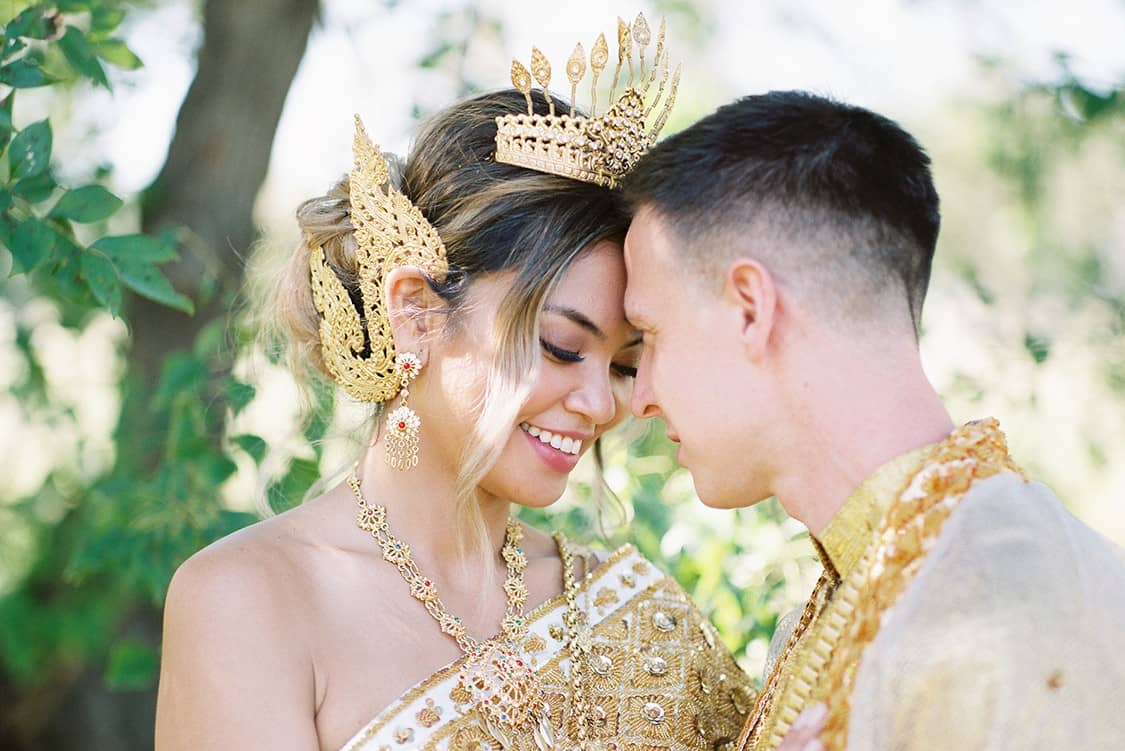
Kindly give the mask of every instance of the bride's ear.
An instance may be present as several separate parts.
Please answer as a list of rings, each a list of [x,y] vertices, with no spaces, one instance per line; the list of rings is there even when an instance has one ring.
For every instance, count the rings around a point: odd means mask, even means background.
[[[430,287],[425,272],[418,266],[400,266],[390,271],[384,281],[385,298],[387,303],[387,312],[394,338],[396,351],[421,353],[427,350],[427,339],[438,329],[440,313],[446,306],[445,301]]]
[[[767,268],[755,259],[742,258],[731,263],[724,280],[723,298],[732,305],[739,331],[738,335],[744,346],[748,357],[753,361],[758,361],[765,355],[776,320],[778,309],[777,287],[774,278]]]

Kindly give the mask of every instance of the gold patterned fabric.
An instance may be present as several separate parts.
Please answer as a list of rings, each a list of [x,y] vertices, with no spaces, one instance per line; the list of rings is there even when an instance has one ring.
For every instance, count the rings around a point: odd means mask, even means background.
[[[819,540],[830,567],[839,567],[839,578],[777,669],[774,699],[745,729],[741,743],[753,749],[775,749],[800,711],[815,701],[826,701],[830,711],[822,739],[827,749],[910,751],[1090,748],[1125,749],[1125,657],[1116,642],[1125,631],[1125,559],[1119,550],[1068,514],[1047,487],[1027,482],[1011,460],[997,422],[988,419],[956,430],[948,439],[885,467],[850,498]],[[857,558],[854,535],[867,540]]]
[[[588,747],[600,744],[609,751],[666,751],[730,748],[756,698],[749,679],[737,666],[708,620],[696,609],[679,585],[628,545],[618,550],[577,586],[577,601],[589,635],[583,657],[582,683],[588,709]],[[422,681],[378,714],[342,751],[395,751],[402,749],[465,751],[500,751],[498,743],[485,731],[467,697],[457,689],[460,659]],[[553,725],[560,730],[556,748],[575,749],[578,723],[571,699],[570,661],[563,624],[566,599],[562,594],[531,612],[524,650],[547,693]]]

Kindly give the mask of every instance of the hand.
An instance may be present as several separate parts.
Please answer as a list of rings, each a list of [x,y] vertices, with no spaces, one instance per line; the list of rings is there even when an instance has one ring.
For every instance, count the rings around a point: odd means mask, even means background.
[[[818,703],[800,714],[776,751],[824,751],[823,743],[818,739],[828,713],[826,704]]]

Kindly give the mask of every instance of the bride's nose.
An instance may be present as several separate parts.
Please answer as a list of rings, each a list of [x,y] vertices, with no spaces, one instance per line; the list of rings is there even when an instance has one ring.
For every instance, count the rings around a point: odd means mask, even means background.
[[[609,372],[599,373],[592,368],[586,368],[564,400],[564,405],[568,410],[586,416],[594,426],[603,425],[612,421],[616,414],[617,405]]]

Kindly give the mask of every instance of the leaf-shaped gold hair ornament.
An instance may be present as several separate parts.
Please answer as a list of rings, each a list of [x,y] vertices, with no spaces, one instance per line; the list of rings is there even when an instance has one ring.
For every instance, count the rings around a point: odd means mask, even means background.
[[[586,64],[585,53],[581,43],[577,43],[567,63],[566,69],[567,77],[571,84],[570,101],[570,116],[575,117],[575,105],[578,85],[585,74],[586,70]]]
[[[609,56],[607,44],[604,33],[599,33],[591,51],[590,62],[592,73],[592,83],[591,87],[592,99],[590,115],[592,117],[596,116],[597,89],[598,79],[608,63]]]
[[[618,60],[615,69],[614,76],[610,92],[610,100],[615,101],[616,89],[621,71],[627,58],[630,71],[630,84],[632,77],[632,61],[631,50],[632,52],[630,29],[628,25],[619,17],[617,20],[618,26]]]
[[[524,66],[517,60],[513,59],[511,66],[511,80],[513,85],[518,91],[524,95],[528,109],[528,115],[532,115],[534,112],[533,104],[531,99],[532,79],[530,74]]]
[[[645,74],[645,56],[646,50],[651,41],[651,32],[646,19],[642,13],[638,13],[633,25],[632,38],[638,47],[639,57],[639,63],[638,80],[643,82]]]
[[[660,72],[660,69],[663,59],[666,65],[664,48],[666,29],[666,19],[662,18],[658,32],[656,49],[651,74],[644,86],[644,92],[646,93]]]
[[[548,103],[550,115],[555,115],[555,110],[554,103],[549,93],[549,86],[551,75],[551,68],[549,60],[546,57],[537,47],[533,47],[531,59],[531,68],[532,74],[537,82],[543,90],[544,96]]]
[[[412,202],[390,183],[388,165],[380,150],[370,140],[360,120],[356,115],[353,145],[353,168],[349,177],[350,218],[356,249],[356,271],[360,310],[352,301],[352,295],[329,264],[322,246],[310,248],[310,281],[314,305],[321,318],[319,328],[322,360],[334,380],[354,399],[378,403],[393,399],[402,385],[395,369],[395,347],[386,305],[384,282],[388,271],[404,265],[418,266],[437,279],[443,278],[448,270],[445,247],[436,231]]]

